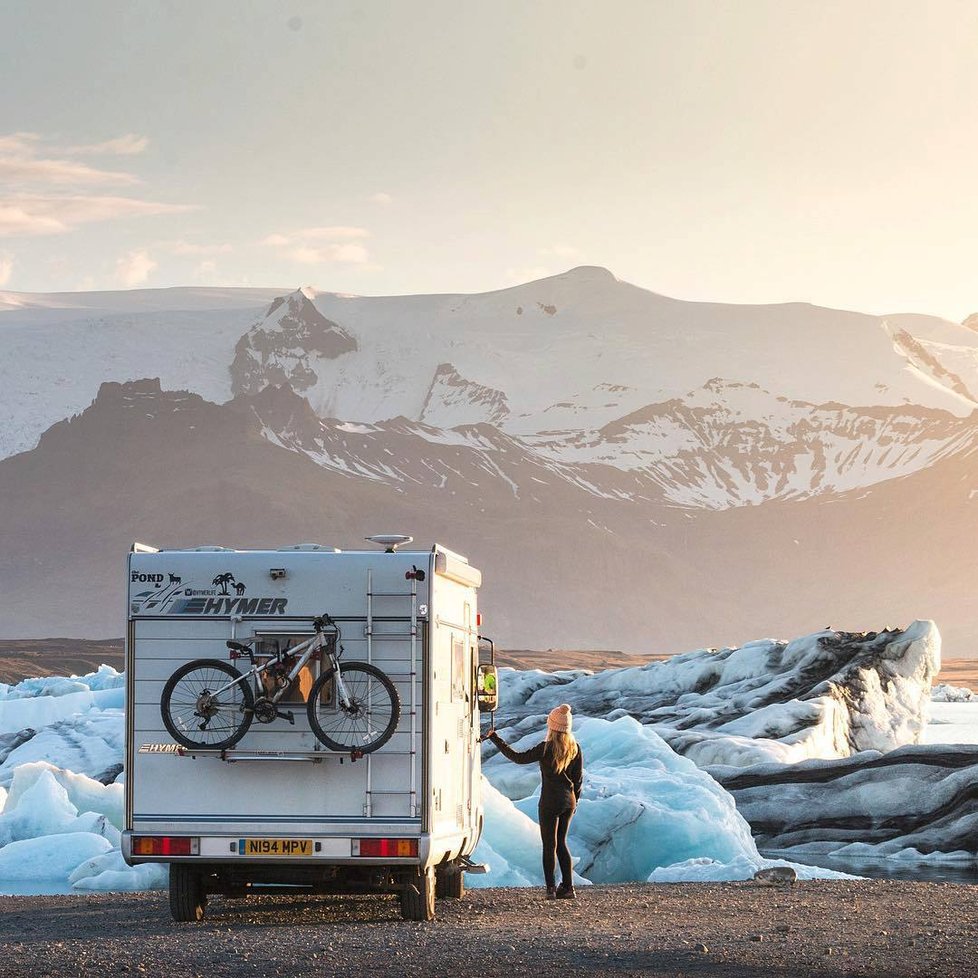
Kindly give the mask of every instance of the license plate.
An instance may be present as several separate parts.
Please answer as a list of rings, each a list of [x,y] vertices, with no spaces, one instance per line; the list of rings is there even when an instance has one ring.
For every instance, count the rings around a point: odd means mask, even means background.
[[[248,838],[239,840],[238,849],[239,854],[247,856],[311,856],[314,850],[313,841],[309,839],[263,838]]]

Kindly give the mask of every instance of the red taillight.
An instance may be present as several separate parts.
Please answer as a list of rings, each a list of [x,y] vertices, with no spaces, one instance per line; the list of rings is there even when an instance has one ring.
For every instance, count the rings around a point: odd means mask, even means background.
[[[364,857],[418,857],[418,843],[416,839],[369,838],[365,839],[353,840],[353,855],[358,855]]]
[[[199,854],[199,838],[195,837],[147,836],[132,836],[132,855],[155,856],[187,856]]]
[[[476,617],[476,626],[478,627],[482,625],[482,614],[477,612]]]

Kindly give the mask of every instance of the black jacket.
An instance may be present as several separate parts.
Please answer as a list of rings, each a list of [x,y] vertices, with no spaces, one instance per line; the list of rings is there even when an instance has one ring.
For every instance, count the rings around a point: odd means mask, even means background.
[[[569,808],[574,809],[581,792],[583,776],[583,753],[579,744],[577,754],[562,772],[557,772],[546,741],[539,744],[525,751],[516,751],[503,741],[498,734],[493,734],[491,740],[507,758],[519,764],[539,763],[542,781],[540,800],[540,807],[545,810],[558,812]]]

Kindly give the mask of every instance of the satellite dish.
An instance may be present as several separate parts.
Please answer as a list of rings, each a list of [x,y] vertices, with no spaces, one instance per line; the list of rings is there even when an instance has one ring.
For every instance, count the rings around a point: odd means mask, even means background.
[[[380,545],[384,547],[386,552],[391,553],[396,552],[397,548],[413,541],[413,537],[401,534],[377,534],[364,539]]]

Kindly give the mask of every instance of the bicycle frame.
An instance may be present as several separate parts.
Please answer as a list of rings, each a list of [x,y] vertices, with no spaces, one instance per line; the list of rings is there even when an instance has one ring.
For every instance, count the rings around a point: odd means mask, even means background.
[[[338,662],[338,655],[334,650],[339,644],[340,634],[338,626],[332,623],[335,630],[335,643],[330,641],[334,636],[326,634],[324,629],[317,627],[314,635],[298,645],[286,650],[277,652],[262,665],[254,665],[254,652],[231,652],[231,658],[236,659],[246,655],[250,656],[253,664],[251,669],[240,677],[211,692],[211,696],[216,697],[237,685],[256,679],[266,672],[274,664],[280,662],[286,655],[293,656],[302,651],[291,671],[287,675],[288,681],[270,695],[266,695],[256,682],[255,687],[262,697],[277,704],[293,684],[306,664],[318,653],[322,652],[335,679],[337,686],[337,695],[341,705],[347,707],[350,701]]]

